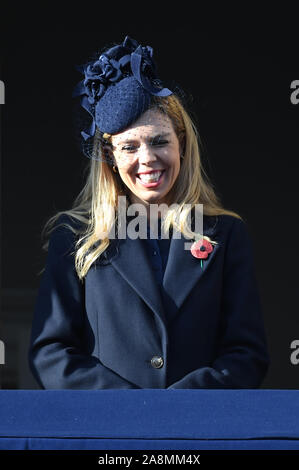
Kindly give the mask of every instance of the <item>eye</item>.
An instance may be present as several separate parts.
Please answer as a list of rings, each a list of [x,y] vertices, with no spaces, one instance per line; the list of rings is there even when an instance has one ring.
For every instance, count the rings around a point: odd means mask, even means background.
[[[132,145],[124,145],[126,146],[122,147],[122,150],[128,152],[132,152],[136,150],[137,148],[136,146]]]
[[[163,146],[168,144],[170,142],[167,140],[154,139],[151,143],[151,145],[158,146]]]

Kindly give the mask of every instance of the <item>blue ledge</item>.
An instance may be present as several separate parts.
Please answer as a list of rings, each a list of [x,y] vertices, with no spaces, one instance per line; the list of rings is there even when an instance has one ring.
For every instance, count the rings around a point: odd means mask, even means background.
[[[0,449],[61,449],[239,449],[247,448],[254,449],[299,449],[299,390],[170,390],[144,389],[142,390],[101,390],[97,391],[45,390],[0,390]]]

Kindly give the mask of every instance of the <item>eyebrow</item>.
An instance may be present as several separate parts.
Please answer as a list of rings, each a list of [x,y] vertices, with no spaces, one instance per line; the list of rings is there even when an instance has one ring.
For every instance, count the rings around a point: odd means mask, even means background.
[[[156,135],[152,137],[148,137],[147,140],[148,141],[152,141],[158,138],[164,138],[170,135],[170,132],[166,132],[168,133],[162,133],[156,134]],[[131,138],[119,142],[118,144],[121,145],[132,143],[136,142],[136,139]]]

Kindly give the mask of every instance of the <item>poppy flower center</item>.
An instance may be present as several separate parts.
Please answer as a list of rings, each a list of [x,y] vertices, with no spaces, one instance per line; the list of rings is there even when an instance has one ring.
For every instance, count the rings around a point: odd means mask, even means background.
[[[203,244],[200,248],[200,251],[206,251],[205,245],[204,247]]]

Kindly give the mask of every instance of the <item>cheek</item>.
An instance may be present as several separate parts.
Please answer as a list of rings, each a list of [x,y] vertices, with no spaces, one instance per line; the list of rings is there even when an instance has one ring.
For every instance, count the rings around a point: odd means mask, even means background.
[[[131,187],[134,185],[134,172],[132,167],[119,167],[118,165],[118,172],[121,179],[126,186],[130,188]]]
[[[128,177],[132,166],[130,163],[129,165],[127,161],[124,161],[124,158],[123,158],[117,154],[114,154],[115,165],[117,166],[118,172],[121,178],[122,179],[126,180]]]
[[[130,180],[128,172],[123,170],[119,170],[119,175],[122,180],[125,184],[129,184],[128,183]]]
[[[173,162],[172,171],[172,183],[174,183],[177,179],[180,172],[181,165],[180,156],[181,155],[177,154],[176,157]]]
[[[175,167],[179,164],[180,158],[180,154],[176,146],[175,145],[171,145],[165,149],[161,149],[158,154],[158,151],[157,153],[159,157],[167,166],[171,167]]]
[[[174,176],[177,176],[179,172],[180,168],[180,156],[179,152],[175,149],[174,150],[170,152],[167,156],[168,161],[168,165],[172,168],[172,173],[173,171]]]

